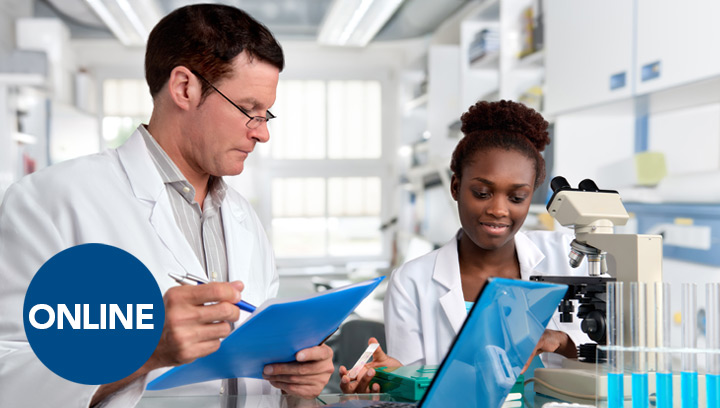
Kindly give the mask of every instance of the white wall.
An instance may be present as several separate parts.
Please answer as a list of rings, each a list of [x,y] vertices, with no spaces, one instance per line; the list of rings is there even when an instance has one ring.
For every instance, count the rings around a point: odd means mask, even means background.
[[[588,178],[596,180],[600,173],[600,169],[604,166],[630,156],[634,153],[634,127],[635,119],[632,109],[621,108],[609,115],[605,115],[598,112],[587,112],[564,115],[555,120],[554,161],[554,170],[552,176],[564,176],[575,188],[581,180]]]
[[[649,150],[663,152],[665,155],[668,174],[673,175],[696,172],[720,170],[720,103],[711,104],[659,113],[651,116],[648,125],[649,141]]]
[[[21,17],[28,17],[32,15],[32,1],[0,0],[0,52],[7,52],[15,48],[15,20]]]

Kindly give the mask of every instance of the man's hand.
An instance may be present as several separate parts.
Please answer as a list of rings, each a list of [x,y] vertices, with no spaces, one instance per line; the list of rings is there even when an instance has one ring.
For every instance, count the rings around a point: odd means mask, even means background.
[[[552,352],[560,354],[568,358],[577,358],[577,349],[575,344],[571,338],[565,333],[561,331],[546,329],[537,344],[533,353],[526,363],[521,372],[522,374],[527,370],[535,356],[545,352]]]
[[[375,372],[374,368],[381,367],[399,367],[403,364],[395,359],[386,355],[382,348],[378,347],[373,354],[373,358],[371,362],[366,364],[359,372],[355,379],[351,379],[348,374],[349,369],[343,366],[340,367],[339,372],[341,376],[341,389],[345,394],[362,393],[376,393],[380,392],[380,385],[376,383],[372,385],[372,390],[370,387],[370,381],[374,378]],[[367,344],[378,343],[377,339],[371,337]]]
[[[165,322],[159,344],[150,359],[154,368],[173,366],[190,363],[196,359],[210,354],[218,349],[220,345],[220,339],[227,337],[231,332],[230,322],[236,321],[239,317],[239,308],[234,304],[240,301],[244,286],[242,282],[237,281],[229,283],[217,282],[194,286],[190,285],[170,288],[164,296],[165,312]]]
[[[334,370],[332,359],[333,353],[331,348],[324,344],[319,346],[309,348],[299,351],[296,355],[296,362],[271,364],[264,366],[263,377],[275,387],[289,394],[305,398],[315,398],[322,392]]]
[[[194,286],[181,286],[171,288],[164,294],[165,320],[159,344],[147,362],[138,370],[126,378],[113,383],[101,385],[93,396],[91,406],[96,405],[108,396],[154,369],[185,364],[216,351],[220,345],[220,339],[228,336],[232,330],[228,321],[235,322],[239,317],[239,308],[233,304],[240,301],[244,286],[242,282],[236,281],[229,283],[216,282]]]

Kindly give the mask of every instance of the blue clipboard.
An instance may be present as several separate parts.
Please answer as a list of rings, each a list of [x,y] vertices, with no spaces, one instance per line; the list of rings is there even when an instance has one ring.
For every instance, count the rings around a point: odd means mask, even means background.
[[[374,279],[324,292],[311,297],[293,301],[270,300],[264,303],[241,325],[226,338],[216,352],[187,364],[173,368],[149,383],[147,390],[161,390],[189,384],[227,378],[254,378],[261,379],[264,366],[273,363],[295,361],[295,353],[306,348],[316,346],[333,333],[357,306],[377,287],[384,277]]]

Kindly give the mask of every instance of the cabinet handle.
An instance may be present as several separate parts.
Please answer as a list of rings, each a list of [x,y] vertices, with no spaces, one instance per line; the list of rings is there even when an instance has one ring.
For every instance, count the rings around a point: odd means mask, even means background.
[[[621,89],[619,88],[624,88],[626,84],[626,72],[624,71],[610,76],[610,90]]]
[[[656,61],[643,65],[641,71],[641,79],[643,82],[649,80],[659,77],[661,72],[661,61]]]

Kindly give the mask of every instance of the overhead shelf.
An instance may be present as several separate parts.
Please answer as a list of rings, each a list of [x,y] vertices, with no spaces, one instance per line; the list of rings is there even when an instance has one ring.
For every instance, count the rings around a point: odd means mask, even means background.
[[[16,142],[24,144],[36,144],[38,139],[34,136],[29,134],[18,132],[13,132],[12,137]]]
[[[25,86],[31,86],[42,87],[46,86],[46,80],[45,76],[40,74],[34,73],[10,73],[4,72],[0,74],[0,85]]]
[[[499,61],[500,51],[495,51],[486,54],[483,56],[470,63],[470,69],[497,69],[499,66]]]
[[[408,112],[420,107],[426,105],[428,101],[428,94],[426,93],[406,102],[405,105],[405,111]]]
[[[525,56],[517,61],[515,68],[519,69],[540,68],[544,66],[544,58],[545,54],[544,50],[540,50]]]

